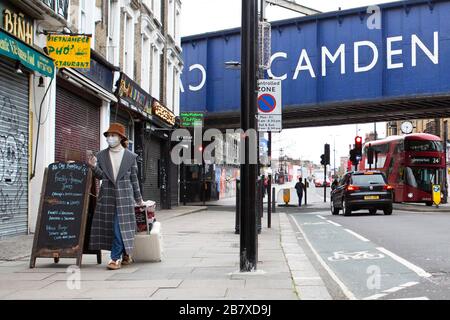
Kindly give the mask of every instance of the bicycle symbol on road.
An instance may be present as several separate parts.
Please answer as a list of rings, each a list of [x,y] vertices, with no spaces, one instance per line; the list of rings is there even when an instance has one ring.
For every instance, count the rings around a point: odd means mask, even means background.
[[[357,260],[366,260],[381,259],[385,257],[383,254],[379,253],[370,253],[367,251],[351,252],[337,251],[339,252],[334,252],[333,256],[329,257],[328,258],[329,261],[338,261]]]

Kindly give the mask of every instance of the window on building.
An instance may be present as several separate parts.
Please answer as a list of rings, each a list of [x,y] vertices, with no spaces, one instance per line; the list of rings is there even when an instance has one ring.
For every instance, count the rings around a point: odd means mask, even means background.
[[[86,0],[81,0],[80,3],[80,19],[79,32],[83,34],[83,33],[87,33],[87,13]]]
[[[173,97],[173,93],[174,89],[173,84],[173,72],[174,68],[173,63],[172,64],[169,60],[168,66],[167,77],[168,77],[167,82],[166,92],[167,100],[167,107],[172,110],[173,110],[173,101],[174,103]]]
[[[153,14],[155,15],[156,21],[157,19],[160,23],[161,21],[161,0],[152,0],[152,8]]]
[[[181,22],[180,15],[180,8],[177,6],[175,10],[176,12],[174,22],[175,23],[174,30],[175,33],[174,38],[176,44],[180,46],[181,45],[180,28],[180,20]]]
[[[153,45],[152,58],[152,69],[151,73],[152,75],[151,88],[151,92],[150,92],[153,97],[159,100],[160,98],[160,54],[157,47]]]
[[[175,35],[174,37],[175,31],[175,5],[174,0],[169,0],[168,7],[168,32],[175,40]]]
[[[119,59],[118,46],[120,30],[120,23],[117,23],[117,19],[120,17],[120,13],[118,13],[118,2],[114,0],[109,1],[108,14],[108,30],[107,49],[108,61],[115,65],[119,65]]]
[[[123,68],[125,73],[132,79],[134,79],[134,28],[133,21],[132,17],[125,13],[124,14],[124,30],[123,34],[125,35],[124,42],[123,55]]]
[[[150,85],[151,63],[151,47],[150,40],[145,33],[142,37],[142,52],[141,73],[141,87],[149,93],[150,91]]]

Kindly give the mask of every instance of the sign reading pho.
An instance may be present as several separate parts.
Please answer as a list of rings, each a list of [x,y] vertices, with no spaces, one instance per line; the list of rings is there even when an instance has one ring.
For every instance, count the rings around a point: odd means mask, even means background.
[[[61,162],[51,164],[46,168],[44,178],[33,246],[30,263],[31,268],[35,267],[36,258],[53,258],[56,264],[60,258],[77,258],[77,266],[81,266],[81,262],[84,246],[84,242],[86,230],[86,225],[88,217],[89,193],[92,181],[92,173],[86,164],[78,162]]]
[[[90,62],[91,38],[87,36],[53,35],[49,35],[47,38],[47,44],[49,56],[55,60],[56,67],[61,68],[69,68],[90,69]]]
[[[258,97],[257,101],[258,113],[258,131],[265,132],[278,132],[282,131],[282,103],[281,80],[258,80]]]

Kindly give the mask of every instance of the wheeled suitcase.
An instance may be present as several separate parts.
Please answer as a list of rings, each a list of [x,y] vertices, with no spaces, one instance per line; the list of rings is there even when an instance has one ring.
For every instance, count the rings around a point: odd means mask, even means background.
[[[157,221],[153,223],[153,226],[149,235],[145,232],[141,233],[137,233],[135,239],[135,245],[133,257],[136,262],[159,262],[162,260],[163,246],[161,227],[161,223]]]

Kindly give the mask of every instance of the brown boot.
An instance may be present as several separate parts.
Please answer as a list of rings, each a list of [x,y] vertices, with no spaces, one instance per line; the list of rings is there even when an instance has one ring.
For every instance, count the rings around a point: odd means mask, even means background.
[[[130,258],[132,257],[126,254],[124,254],[123,257],[122,261],[122,265],[129,265],[134,262],[132,258]]]
[[[110,260],[107,266],[108,269],[111,270],[117,270],[121,268],[121,260],[119,259],[115,261],[114,260]]]

